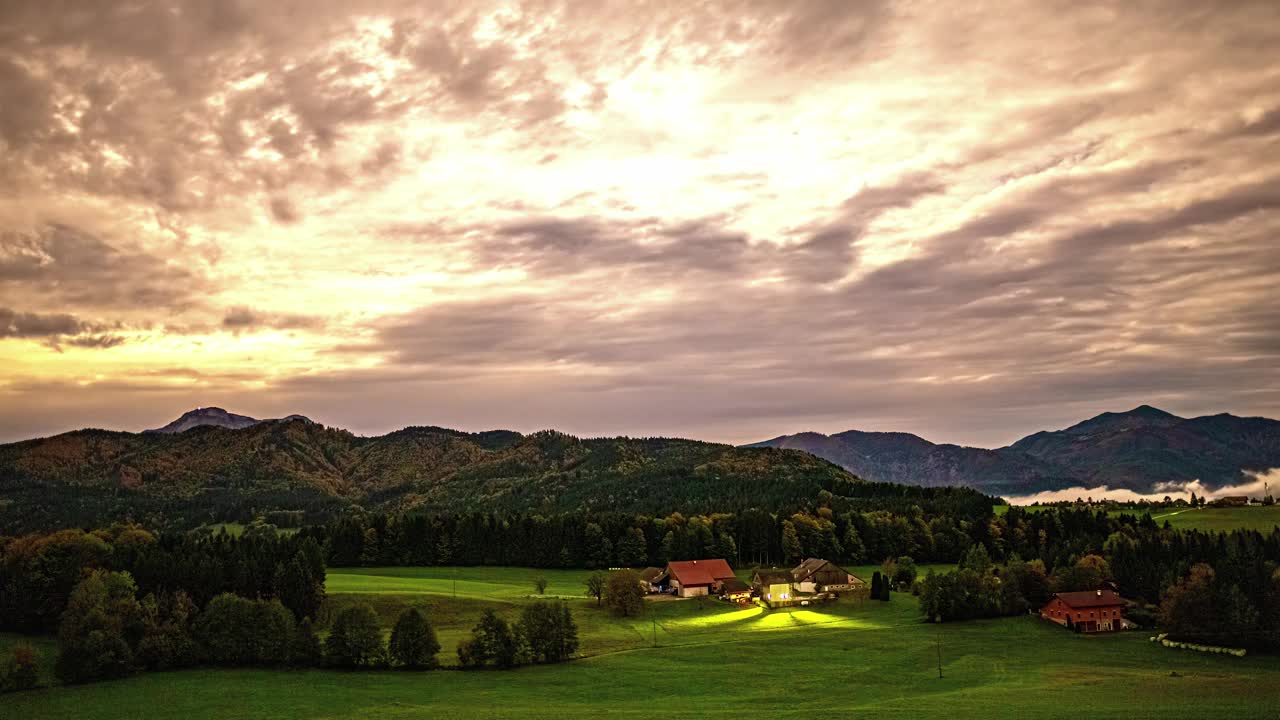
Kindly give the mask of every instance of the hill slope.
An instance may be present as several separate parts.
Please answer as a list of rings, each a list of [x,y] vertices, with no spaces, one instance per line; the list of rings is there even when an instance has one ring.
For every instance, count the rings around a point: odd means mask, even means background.
[[[836,490],[858,480],[851,473],[807,453],[769,448],[743,448],[683,439],[580,439],[550,430],[525,436],[509,431],[470,433],[434,427],[413,427],[377,437],[363,437],[303,420],[262,422],[238,429],[202,425],[177,433],[127,433],[88,429],[0,447],[0,534],[19,528],[101,523],[103,517],[145,519],[157,526],[205,522],[255,509],[299,509],[328,514],[352,505],[381,509],[558,511],[596,508],[629,512],[705,511],[780,505],[810,500],[822,489]]]
[[[1225,414],[1187,419],[1144,405],[1127,412],[1102,414],[1062,430],[1037,432],[1007,447],[994,450],[935,444],[911,434],[850,431],[829,436],[811,432],[778,437],[749,447],[765,446],[805,450],[835,463],[868,480],[919,485],[963,485],[994,493],[1017,495],[1072,486],[1125,488],[1154,493],[1162,483],[1182,483],[1199,480],[1212,489],[1248,481],[1244,471],[1263,471],[1280,466],[1280,422],[1263,418],[1243,418]]]

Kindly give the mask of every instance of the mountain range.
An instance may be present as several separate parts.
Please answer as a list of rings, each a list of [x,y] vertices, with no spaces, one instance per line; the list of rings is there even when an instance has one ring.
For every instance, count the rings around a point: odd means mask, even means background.
[[[631,512],[711,512],[757,507],[781,507],[814,499],[821,490],[838,491],[860,481],[831,462],[797,450],[750,448],[673,438],[578,438],[551,430],[524,435],[504,430],[471,433],[437,427],[411,427],[377,437],[363,437],[299,417],[260,421],[205,407],[155,431],[133,433],[88,429],[0,446],[0,536],[17,529],[100,524],[104,518],[131,518],[156,527],[197,524],[232,517],[250,517],[265,509],[304,510],[320,517],[357,506],[378,510],[555,512],[580,509]]]
[[[786,506],[810,501],[823,489],[847,495],[865,480],[921,486],[965,486],[990,495],[1014,496],[1078,486],[1161,492],[1163,484],[1199,480],[1210,488],[1247,481],[1242,471],[1280,468],[1280,422],[1225,414],[1185,419],[1146,405],[1124,413],[1105,413],[1062,430],[1037,432],[1001,449],[983,449],[933,443],[908,433],[850,431],[831,435],[800,433],[742,447],[677,438],[578,438],[551,430],[524,435],[507,429],[472,433],[438,427],[411,427],[381,436],[363,437],[298,416],[264,421],[214,408],[199,408],[162,427],[140,433],[88,429],[0,446],[0,534],[21,528],[100,524],[103,518],[133,518],[158,527],[251,516],[265,509],[290,509],[326,516],[358,505],[379,510],[553,512],[586,509],[632,512],[698,512]]]
[[[1186,419],[1145,404],[1127,412],[1107,412],[1062,430],[1037,432],[1003,448],[985,449],[933,443],[909,433],[850,431],[831,435],[809,432],[780,436],[751,446],[804,450],[837,464],[867,480],[929,486],[963,485],[994,494],[1020,495],[1075,486],[1123,488],[1141,492],[1159,492],[1169,483],[1186,483],[1196,480],[1213,489],[1249,481],[1244,471],[1264,472],[1280,466],[1280,422],[1271,419],[1220,414]]]

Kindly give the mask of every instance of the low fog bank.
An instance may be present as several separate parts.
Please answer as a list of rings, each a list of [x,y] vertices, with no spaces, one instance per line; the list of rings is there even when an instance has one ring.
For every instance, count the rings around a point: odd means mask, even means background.
[[[1246,472],[1253,479],[1245,483],[1212,489],[1208,488],[1199,481],[1164,483],[1157,485],[1151,493],[1142,493],[1132,490],[1099,486],[1091,488],[1080,486],[1019,496],[1009,496],[1005,498],[1011,505],[1027,505],[1038,503],[1068,502],[1091,497],[1093,501],[1142,502],[1162,502],[1165,498],[1189,500],[1191,494],[1211,500],[1225,496],[1240,495],[1262,498],[1268,486],[1274,495],[1280,485],[1280,468],[1274,468],[1264,473]]]

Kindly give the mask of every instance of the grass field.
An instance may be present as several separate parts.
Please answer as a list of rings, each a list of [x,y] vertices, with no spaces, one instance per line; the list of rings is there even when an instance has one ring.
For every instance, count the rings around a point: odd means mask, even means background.
[[[773,714],[890,718],[968,717],[1011,718],[1273,718],[1280,659],[1265,657],[1228,658],[1166,649],[1147,642],[1147,632],[1085,638],[1029,617],[934,626],[920,622],[915,598],[895,593],[891,603],[853,601],[776,611],[732,606],[717,601],[663,600],[647,602],[645,617],[617,618],[585,599],[572,600],[586,657],[571,663],[506,672],[374,672],[207,670],[161,673],[81,687],[60,687],[7,696],[0,700],[0,718],[124,718],[508,718],[647,717],[665,709],[706,717],[734,717]],[[583,571],[539,571],[509,568],[459,569],[459,597],[453,598],[451,568],[371,568],[333,570],[329,577],[330,609],[351,602],[371,602],[387,624],[405,605],[422,605],[430,614],[443,644],[442,660],[452,661],[452,649],[486,606],[513,617],[533,591],[532,576],[543,573],[549,581],[547,594],[580,595]],[[936,677],[940,648],[944,678]]]
[[[1167,520],[1174,529],[1191,529],[1207,531],[1257,530],[1267,532],[1280,524],[1280,506],[1266,506],[1228,507],[1208,507],[1192,509],[1156,511],[1152,515],[1153,519],[1162,525]]]

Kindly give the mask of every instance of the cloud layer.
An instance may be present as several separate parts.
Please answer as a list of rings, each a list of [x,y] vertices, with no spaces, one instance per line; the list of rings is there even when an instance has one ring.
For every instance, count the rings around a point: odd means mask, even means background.
[[[20,0],[0,6],[0,440],[85,426],[147,427],[191,407],[215,404],[262,417],[296,412],[369,433],[413,423],[529,429],[551,426],[582,434],[681,434],[743,442],[800,430],[897,429],[964,444],[1002,445],[1033,429],[1062,426],[1099,411],[1152,403],[1182,414],[1219,411],[1280,416],[1280,6],[1265,1],[1211,5],[1163,0],[1117,4],[824,2],[603,3],[213,2],[70,3],[53,13],[45,3]]]
[[[1141,493],[1131,490],[1103,486],[1088,488],[1081,486],[1006,498],[1012,505],[1030,505],[1036,503],[1071,502],[1082,499],[1092,502],[1114,501],[1121,502],[1160,502],[1166,498],[1190,501],[1191,495],[1212,500],[1228,496],[1245,496],[1261,500],[1270,494],[1273,498],[1280,488],[1280,469],[1273,469],[1263,473],[1247,473],[1254,478],[1246,483],[1212,489],[1206,487],[1199,481],[1165,483],[1150,493]]]

